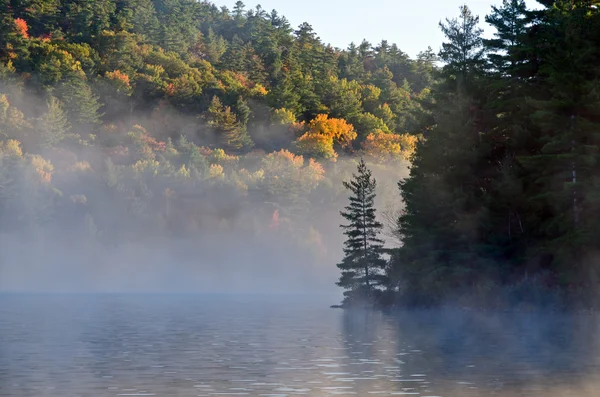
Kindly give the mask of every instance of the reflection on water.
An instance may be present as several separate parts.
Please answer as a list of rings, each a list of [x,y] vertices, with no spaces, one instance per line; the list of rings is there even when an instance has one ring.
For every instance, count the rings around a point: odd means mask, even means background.
[[[590,314],[509,313],[488,314],[447,310],[402,312],[391,314],[364,311],[350,312],[328,309],[324,302],[248,297],[166,296],[32,296],[0,295],[0,396],[211,396],[242,395],[257,396],[406,395],[429,396],[600,396],[599,316]]]

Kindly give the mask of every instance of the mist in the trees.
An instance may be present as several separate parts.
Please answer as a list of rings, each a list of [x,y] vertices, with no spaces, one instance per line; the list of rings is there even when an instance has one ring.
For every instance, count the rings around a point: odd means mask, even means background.
[[[432,78],[432,62],[411,60],[394,45],[362,43],[358,50],[337,50],[323,44],[308,22],[294,29],[283,16],[239,3],[230,11],[206,2],[130,0],[89,4],[76,1],[2,1],[1,8],[0,92],[0,290],[123,291],[335,291],[336,263],[341,258],[342,238],[337,227],[345,195],[342,183],[351,173],[359,152],[369,161],[382,184],[382,210],[392,214],[401,207],[394,187],[415,147],[427,84]]]

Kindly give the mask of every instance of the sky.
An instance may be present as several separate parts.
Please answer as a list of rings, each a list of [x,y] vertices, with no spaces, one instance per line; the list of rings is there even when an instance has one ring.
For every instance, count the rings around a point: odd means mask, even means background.
[[[384,39],[391,43],[396,43],[401,50],[413,57],[430,46],[437,52],[444,38],[437,24],[447,17],[457,17],[459,6],[466,3],[475,15],[480,15],[481,26],[485,31],[485,35],[489,36],[493,31],[484,21],[485,14],[489,14],[492,5],[499,5],[503,0],[370,0],[366,2],[351,0],[245,0],[246,8],[254,8],[258,3],[269,12],[274,9],[286,17],[294,28],[306,21],[310,24],[324,43],[328,43],[335,47],[346,48],[350,42],[360,43],[365,38],[374,45]],[[231,9],[237,0],[212,0],[212,2],[220,6],[224,5]],[[526,0],[529,7],[535,7],[539,4],[534,0]]]

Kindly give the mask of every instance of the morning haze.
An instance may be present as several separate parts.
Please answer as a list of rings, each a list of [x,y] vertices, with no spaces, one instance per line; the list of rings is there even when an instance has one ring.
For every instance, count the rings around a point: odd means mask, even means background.
[[[4,396],[254,396],[258,397],[403,395],[451,397],[597,396],[600,383],[600,317],[597,313],[600,275],[600,10],[593,0],[525,2],[517,0],[457,2],[374,1],[358,6],[342,1],[251,4],[186,0],[0,0],[0,393]]]

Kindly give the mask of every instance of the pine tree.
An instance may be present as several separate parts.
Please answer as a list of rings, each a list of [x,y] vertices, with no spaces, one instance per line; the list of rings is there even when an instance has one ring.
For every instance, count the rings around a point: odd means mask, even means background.
[[[237,22],[241,22],[244,18],[245,10],[245,5],[242,1],[238,0],[234,5],[233,10],[233,14],[234,18]]]
[[[527,30],[528,21],[526,4],[524,0],[503,0],[502,7],[492,6],[492,13],[485,18],[486,22],[494,27],[497,31],[492,39],[483,40],[483,43],[489,52],[488,57],[495,71],[503,75],[515,73],[515,69],[519,66],[521,60],[520,53],[522,40]]]
[[[55,146],[69,136],[70,124],[66,117],[66,113],[63,109],[62,103],[56,97],[50,97],[50,98],[47,104],[48,110],[39,121],[40,145],[43,148],[47,148]]]
[[[597,248],[597,225],[594,220],[600,208],[596,194],[592,192],[600,167],[598,159],[600,121],[598,87],[600,72],[598,67],[600,42],[597,27],[600,20],[600,12],[589,0],[555,2],[544,15],[551,22],[544,26],[546,32],[537,39],[546,45],[538,74],[542,78],[538,87],[546,96],[532,101],[533,112],[530,116],[536,130],[535,145],[529,154],[518,157],[526,172],[525,181],[531,188],[527,198],[532,210],[530,222],[534,228],[539,250],[552,259],[543,264],[563,280],[587,280],[590,268],[582,263],[585,253]]]
[[[98,0],[93,2],[84,1],[72,2],[66,5],[67,11],[67,19],[69,22],[69,32],[76,41],[80,41],[90,43],[100,35],[102,31],[110,28],[111,24],[111,16],[116,12],[116,2],[109,0]]]
[[[57,89],[57,95],[61,100],[69,117],[74,126],[79,127],[87,128],[95,126],[99,124],[101,115],[99,112],[101,105],[98,101],[98,97],[93,92],[90,86],[86,81],[84,76],[75,75],[70,77],[61,83]]]
[[[376,218],[376,211],[374,205],[376,182],[362,158],[358,165],[358,174],[353,174],[353,179],[349,182],[343,182],[344,187],[353,193],[349,198],[350,203],[340,214],[350,223],[341,226],[347,238],[344,244],[344,257],[341,263],[336,266],[343,272],[337,284],[345,289],[345,303],[350,304],[372,301],[375,297],[377,288],[387,285],[387,277],[384,272],[387,263],[382,257],[383,241],[378,236],[384,226]]]
[[[240,72],[244,71],[245,55],[243,50],[244,46],[244,43],[236,33],[231,41],[231,42],[226,51],[221,59],[221,63],[226,70],[231,70],[236,72]]]
[[[237,120],[236,115],[229,106],[223,106],[219,98],[214,96],[208,111],[208,126],[212,128],[217,135],[218,142],[220,147],[227,150],[237,152],[251,147],[253,143],[250,137],[247,133],[243,125]]]
[[[444,69],[448,75],[457,80],[459,90],[468,84],[468,77],[472,77],[475,72],[479,70],[483,62],[484,51],[482,47],[482,36],[483,30],[478,27],[479,17],[473,15],[469,8],[465,5],[459,7],[460,13],[458,18],[450,19],[446,19],[446,23],[439,22],[440,28],[448,40],[442,44],[442,48],[439,54],[440,59],[445,63]]]
[[[443,300],[451,288],[468,287],[476,277],[483,275],[477,256],[479,223],[484,213],[482,197],[485,192],[490,165],[487,138],[487,127],[480,119],[478,112],[479,102],[478,81],[482,56],[480,31],[476,26],[476,19],[466,7],[461,7],[460,19],[447,20],[447,25],[440,24],[446,38],[440,56],[446,63],[440,77],[441,83],[436,85],[433,90],[434,105],[430,111],[436,125],[419,145],[412,160],[410,176],[399,184],[405,208],[399,219],[399,232],[403,237],[403,244],[391,261],[393,284],[402,287],[408,301],[417,304],[429,304]]]
[[[221,57],[223,56],[227,49],[227,41],[221,36],[216,34],[210,26],[208,32],[204,40],[204,52],[208,58],[211,63],[216,64],[220,61]]]
[[[133,32],[144,36],[147,42],[154,44],[159,41],[159,36],[160,26],[159,21],[156,15],[156,11],[152,0],[131,0],[128,8],[130,9],[132,16]]]
[[[252,112],[250,108],[247,103],[242,96],[239,96],[236,102],[235,107],[235,111],[237,115],[237,118],[240,124],[243,129],[247,129],[247,125],[250,119]]]

